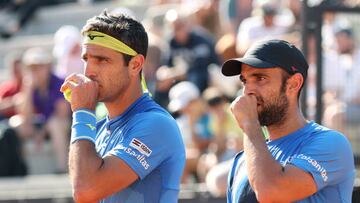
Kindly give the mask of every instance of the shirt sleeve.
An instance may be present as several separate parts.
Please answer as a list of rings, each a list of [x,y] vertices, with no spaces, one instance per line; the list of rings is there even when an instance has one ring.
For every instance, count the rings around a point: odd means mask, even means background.
[[[176,153],[181,154],[184,148],[178,127],[175,121],[161,114],[142,113],[141,115],[138,115],[129,122],[125,133],[124,140],[116,145],[109,153],[118,157],[127,163],[138,175],[142,179],[155,169],[165,160]]]
[[[299,154],[297,154],[290,160],[290,164],[294,165],[310,173],[313,177],[317,185],[317,190],[320,190],[328,185],[336,184],[340,182],[349,175],[353,174],[354,165],[353,154],[351,150],[350,144],[346,138],[346,137],[334,131],[325,131],[327,132],[320,133],[310,140],[305,143],[305,145]]]

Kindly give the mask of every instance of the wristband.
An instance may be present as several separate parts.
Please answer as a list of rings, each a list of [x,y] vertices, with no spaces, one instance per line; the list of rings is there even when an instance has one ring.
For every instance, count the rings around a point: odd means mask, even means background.
[[[71,133],[71,144],[72,144],[78,140],[87,140],[95,144],[96,130],[96,117],[93,111],[92,111],[85,109],[80,109],[73,112],[73,121]]]

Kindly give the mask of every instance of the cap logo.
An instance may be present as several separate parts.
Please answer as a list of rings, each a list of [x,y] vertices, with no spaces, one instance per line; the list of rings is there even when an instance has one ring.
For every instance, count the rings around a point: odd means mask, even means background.
[[[291,68],[293,72],[297,72],[298,70],[296,67],[292,66],[291,67]]]

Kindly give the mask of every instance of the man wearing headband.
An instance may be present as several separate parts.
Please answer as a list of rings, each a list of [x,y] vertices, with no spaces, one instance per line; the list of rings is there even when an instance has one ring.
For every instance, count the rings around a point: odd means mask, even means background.
[[[177,202],[180,181],[185,161],[185,154],[184,147],[180,133],[175,121],[167,112],[154,102],[146,91],[146,86],[141,73],[147,52],[148,44],[147,34],[142,25],[133,19],[122,15],[112,15],[105,12],[88,20],[82,31],[84,39],[82,55],[85,65],[85,74],[75,74],[68,77],[61,88],[62,92],[71,90],[71,97],[70,101],[73,112],[73,119],[71,140],[69,156],[69,170],[74,196],[76,202],[168,202]],[[94,113],[96,102],[104,102],[108,112],[106,118],[97,122]]]
[[[245,54],[243,58],[232,59],[225,62],[222,67],[222,73],[227,76],[240,75],[240,79],[244,85],[243,94],[234,100],[231,105],[231,109],[237,121],[238,125],[244,131],[244,150],[235,157],[232,168],[229,174],[227,197],[229,203],[276,202],[295,202],[308,203],[323,202],[350,203],[355,175],[353,155],[350,144],[344,135],[324,127],[312,121],[307,121],[303,116],[300,109],[299,98],[300,93],[307,76],[308,65],[303,55],[294,45],[282,40],[270,40],[254,44]],[[261,126],[266,126],[269,133],[269,140],[265,140],[261,130]]]

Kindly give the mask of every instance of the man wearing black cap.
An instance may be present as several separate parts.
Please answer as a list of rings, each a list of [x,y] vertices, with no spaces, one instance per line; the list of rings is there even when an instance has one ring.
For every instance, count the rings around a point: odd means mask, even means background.
[[[235,99],[230,106],[239,126],[244,132],[244,151],[236,155],[230,174],[227,198],[229,202],[351,202],[352,189],[355,175],[353,155],[347,138],[338,132],[326,128],[312,121],[308,121],[303,117],[299,105],[299,95],[307,76],[308,65],[302,53],[293,45],[281,40],[270,40],[254,44],[245,54],[243,58],[232,59],[225,62],[222,68],[222,73],[227,76],[239,75],[244,87],[244,94]],[[260,126],[267,126],[270,140],[265,141]]]

